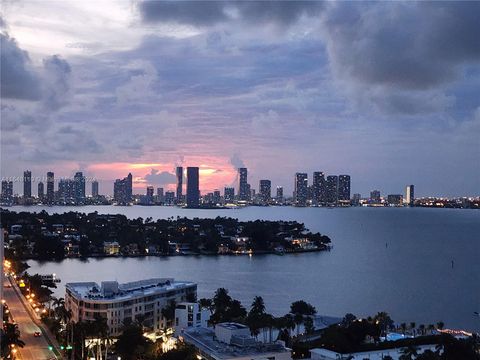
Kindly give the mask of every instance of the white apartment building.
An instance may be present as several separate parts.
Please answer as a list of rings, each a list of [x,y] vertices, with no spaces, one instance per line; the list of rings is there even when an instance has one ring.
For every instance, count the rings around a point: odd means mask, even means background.
[[[183,302],[176,305],[175,314],[175,323],[174,325],[176,334],[181,334],[183,330],[193,327],[201,327],[208,328],[208,321],[210,318],[210,311],[207,309],[201,309],[198,303],[188,302]]]
[[[94,282],[66,283],[65,305],[67,310],[72,310],[72,322],[93,321],[98,316],[106,318],[111,337],[120,335],[125,322],[141,320],[143,325],[150,329],[150,331],[158,332],[170,326],[167,319],[162,316],[162,310],[172,302],[180,303],[196,296],[197,284],[190,282],[176,281],[172,278],[156,278],[120,284],[116,281],[103,281],[100,286]]]

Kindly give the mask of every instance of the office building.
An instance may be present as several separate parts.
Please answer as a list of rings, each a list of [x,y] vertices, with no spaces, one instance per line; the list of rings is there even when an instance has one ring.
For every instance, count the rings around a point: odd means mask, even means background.
[[[162,310],[173,302],[178,303],[184,302],[196,297],[197,285],[191,282],[176,281],[170,278],[156,278],[120,284],[116,281],[105,281],[99,285],[94,282],[66,283],[65,306],[67,311],[71,311],[71,320],[75,323],[86,321],[94,321],[97,317],[106,318],[110,337],[121,335],[124,324],[142,319],[142,324],[149,332],[159,332],[165,328],[173,326],[162,314]]]
[[[248,172],[247,168],[239,168],[238,170],[239,182],[238,199],[241,201],[248,201],[250,196],[250,191],[248,181]]]
[[[31,198],[32,194],[32,186],[31,171],[27,171],[24,171],[23,184],[23,195],[25,199]]]
[[[295,174],[294,195],[294,202],[296,206],[306,206],[307,201],[308,181],[308,175],[305,173],[297,173]]]
[[[413,206],[414,204],[415,197],[414,196],[414,185],[408,185],[407,187],[406,185],[405,199],[405,203],[410,206]]]
[[[260,180],[259,183],[259,190],[260,200],[265,203],[267,203],[271,201],[271,181],[269,180]]]
[[[318,205],[326,203],[325,198],[325,177],[323,172],[318,171],[313,173],[312,195],[312,198],[313,204]]]
[[[329,175],[328,177],[327,175],[326,186],[326,202],[330,205],[336,205],[338,201],[338,176],[334,175]]]
[[[54,202],[55,197],[54,188],[54,173],[52,172],[47,172],[47,180],[46,199],[48,204],[53,204]]]
[[[235,197],[235,192],[233,187],[225,187],[224,190],[224,201],[227,203],[231,203],[234,201]]]
[[[95,198],[99,196],[99,184],[97,180],[94,180],[92,183],[91,192],[93,197]]]
[[[379,190],[372,190],[370,193],[370,203],[377,204],[381,203],[381,194]]]
[[[350,202],[350,193],[351,179],[349,175],[339,175],[338,180],[338,201],[341,203],[345,204],[349,204]]]
[[[37,188],[37,193],[38,199],[42,200],[43,202],[45,194],[44,189],[44,184],[43,182],[39,182]]]
[[[78,204],[83,203],[85,199],[86,191],[86,180],[82,172],[77,172],[74,176],[74,194],[75,202]]]
[[[186,201],[187,207],[198,207],[199,205],[200,192],[199,189],[199,167],[187,167],[187,186]]]
[[[284,199],[283,191],[283,187],[281,186],[277,186],[276,189],[276,202],[279,203],[283,203]]]
[[[183,192],[183,167],[180,166],[176,168],[176,199],[177,203],[181,203],[182,202]]]

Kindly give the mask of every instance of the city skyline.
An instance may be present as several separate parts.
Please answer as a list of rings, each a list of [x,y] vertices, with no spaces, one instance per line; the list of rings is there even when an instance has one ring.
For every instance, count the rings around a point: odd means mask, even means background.
[[[244,4],[211,1],[208,12],[194,2],[175,3],[142,1],[132,3],[104,2],[97,4],[52,1],[45,4],[33,2],[4,4],[1,15],[2,61],[2,95],[1,172],[3,177],[14,176],[28,169],[37,174],[52,168],[60,178],[76,171],[109,182],[131,171],[135,176],[135,188],[175,184],[175,166],[199,166],[202,188],[210,190],[236,184],[236,168],[247,167],[252,174],[252,185],[268,175],[274,186],[280,183],[288,194],[293,187],[291,173],[321,171],[334,174],[349,173],[355,180],[352,191],[367,194],[373,185],[391,193],[411,182],[417,185],[419,195],[478,196],[480,177],[479,154],[480,106],[478,98],[480,80],[478,43],[470,35],[480,32],[475,16],[480,6],[476,2],[446,3],[326,3],[308,2],[286,3],[251,2]],[[253,22],[265,33],[261,37],[250,26]],[[64,20],[57,20],[57,12],[65,14]],[[42,18],[41,30],[35,20]],[[413,26],[403,26],[408,18]]]

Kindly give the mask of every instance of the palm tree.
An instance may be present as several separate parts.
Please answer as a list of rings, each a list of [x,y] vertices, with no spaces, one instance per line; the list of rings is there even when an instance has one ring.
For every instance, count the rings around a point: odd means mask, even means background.
[[[402,323],[401,322],[400,327],[402,331],[403,335],[405,335],[405,332],[407,327],[406,323]]]
[[[303,322],[303,315],[299,313],[296,313],[294,316],[294,321],[296,325],[296,330],[297,336],[299,336],[299,332],[300,324],[304,323]]]
[[[7,358],[11,355],[11,351],[13,347],[17,346],[23,348],[25,344],[20,338],[20,332],[17,324],[8,323],[4,325],[4,329],[0,329],[1,337],[0,335],[1,340],[0,342],[1,346],[1,350],[2,358]]]
[[[415,330],[416,324],[415,322],[411,322],[410,324],[410,328],[412,331],[414,337],[415,335]]]
[[[437,329],[442,330],[444,327],[444,323],[442,321],[438,321],[436,325],[437,325]]]
[[[422,335],[424,335],[425,330],[425,326],[426,325],[423,324],[419,325],[419,329]]]

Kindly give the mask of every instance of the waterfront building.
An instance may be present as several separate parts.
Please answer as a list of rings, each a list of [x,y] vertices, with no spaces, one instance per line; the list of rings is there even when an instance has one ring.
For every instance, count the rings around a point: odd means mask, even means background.
[[[76,199],[75,192],[75,181],[71,179],[60,179],[58,185],[58,189],[57,196],[58,200],[63,202],[64,203],[73,203],[74,199]]]
[[[177,203],[181,203],[182,202],[183,192],[183,167],[179,166],[177,167],[176,168],[176,201]]]
[[[260,198],[262,202],[266,203],[270,202],[271,198],[271,181],[269,180],[260,180],[259,183],[259,190]]]
[[[91,191],[92,197],[94,197],[95,198],[99,196],[99,184],[97,180],[94,180],[92,183]]]
[[[296,206],[306,206],[307,201],[308,181],[308,177],[307,173],[296,173],[295,175],[294,194],[294,202]]]
[[[39,199],[43,201],[45,195],[44,190],[44,184],[43,182],[39,182],[37,188],[37,195]]]
[[[156,201],[159,203],[163,203],[164,201],[164,189],[162,187],[159,187],[158,189],[157,187],[156,198],[157,196]]]
[[[399,194],[389,194],[387,197],[387,202],[389,206],[399,206],[403,204],[403,196]]]
[[[27,199],[31,198],[32,194],[32,186],[31,171],[27,170],[25,172],[24,170],[23,185],[23,195],[25,199]]]
[[[196,297],[197,285],[192,282],[176,281],[172,278],[156,278],[120,284],[116,281],[104,281],[99,285],[94,282],[66,283],[65,306],[67,311],[71,311],[71,320],[75,323],[83,321],[94,321],[97,317],[106,318],[110,336],[117,336],[121,334],[124,324],[142,319],[142,324],[149,332],[159,332],[172,325],[162,314],[162,310],[174,302],[180,303]]]
[[[326,202],[331,205],[336,205],[338,201],[338,176],[334,175],[329,175],[328,177],[327,175],[326,186]]]
[[[224,190],[224,199],[226,203],[230,202],[230,203],[234,201],[235,197],[235,192],[233,187],[225,187]]]
[[[276,199],[277,203],[283,203],[284,199],[283,192],[283,187],[281,186],[277,186],[276,189]]]
[[[154,187],[152,186],[147,186],[146,191],[146,201],[148,204],[152,204],[154,199]]]
[[[370,193],[370,203],[377,204],[381,203],[381,194],[379,190],[372,190]]]
[[[54,172],[47,172],[47,180],[46,199],[48,204],[53,204],[54,202],[55,197],[54,188]]]
[[[338,180],[338,200],[341,204],[345,205],[350,204],[350,195],[351,179],[350,175],[339,175]]]
[[[361,195],[362,194],[356,193],[354,195],[353,193],[352,204],[354,206],[358,206],[360,205]]]
[[[133,175],[130,173],[124,178],[115,180],[114,185],[114,201],[119,205],[129,205],[132,201]]]
[[[202,309],[197,302],[183,302],[176,305],[175,312],[175,321],[174,326],[176,334],[179,334],[188,328],[196,328],[200,327],[207,328],[210,317],[210,311],[207,309]]]
[[[2,203],[9,204],[13,203],[13,181],[9,181],[5,180],[1,182],[1,199]]]
[[[109,241],[111,242],[104,242],[103,245],[104,254],[107,255],[119,255],[120,251],[120,246],[118,242],[114,241]]]
[[[86,185],[86,180],[82,172],[77,172],[74,176],[74,198],[76,203],[78,204],[84,202],[85,197],[86,193],[85,189]]]
[[[414,204],[415,197],[414,196],[414,185],[408,185],[407,187],[406,185],[405,198],[405,203],[410,206],[413,206]]]
[[[325,203],[325,177],[323,172],[318,171],[313,173],[313,185],[312,183],[313,191],[312,198],[313,202],[315,205],[319,205]]]
[[[199,189],[199,167],[187,167],[187,188],[186,201],[187,207],[198,207],[199,205],[200,192]]]
[[[239,182],[238,197],[240,201],[247,201],[249,200],[250,192],[248,184],[248,172],[247,168],[239,168],[238,170]]]
[[[165,194],[165,204],[169,205],[173,205],[175,202],[175,192],[171,191],[167,191]]]
[[[214,190],[213,195],[213,203],[218,204],[222,203],[221,202],[221,194],[219,190]]]

